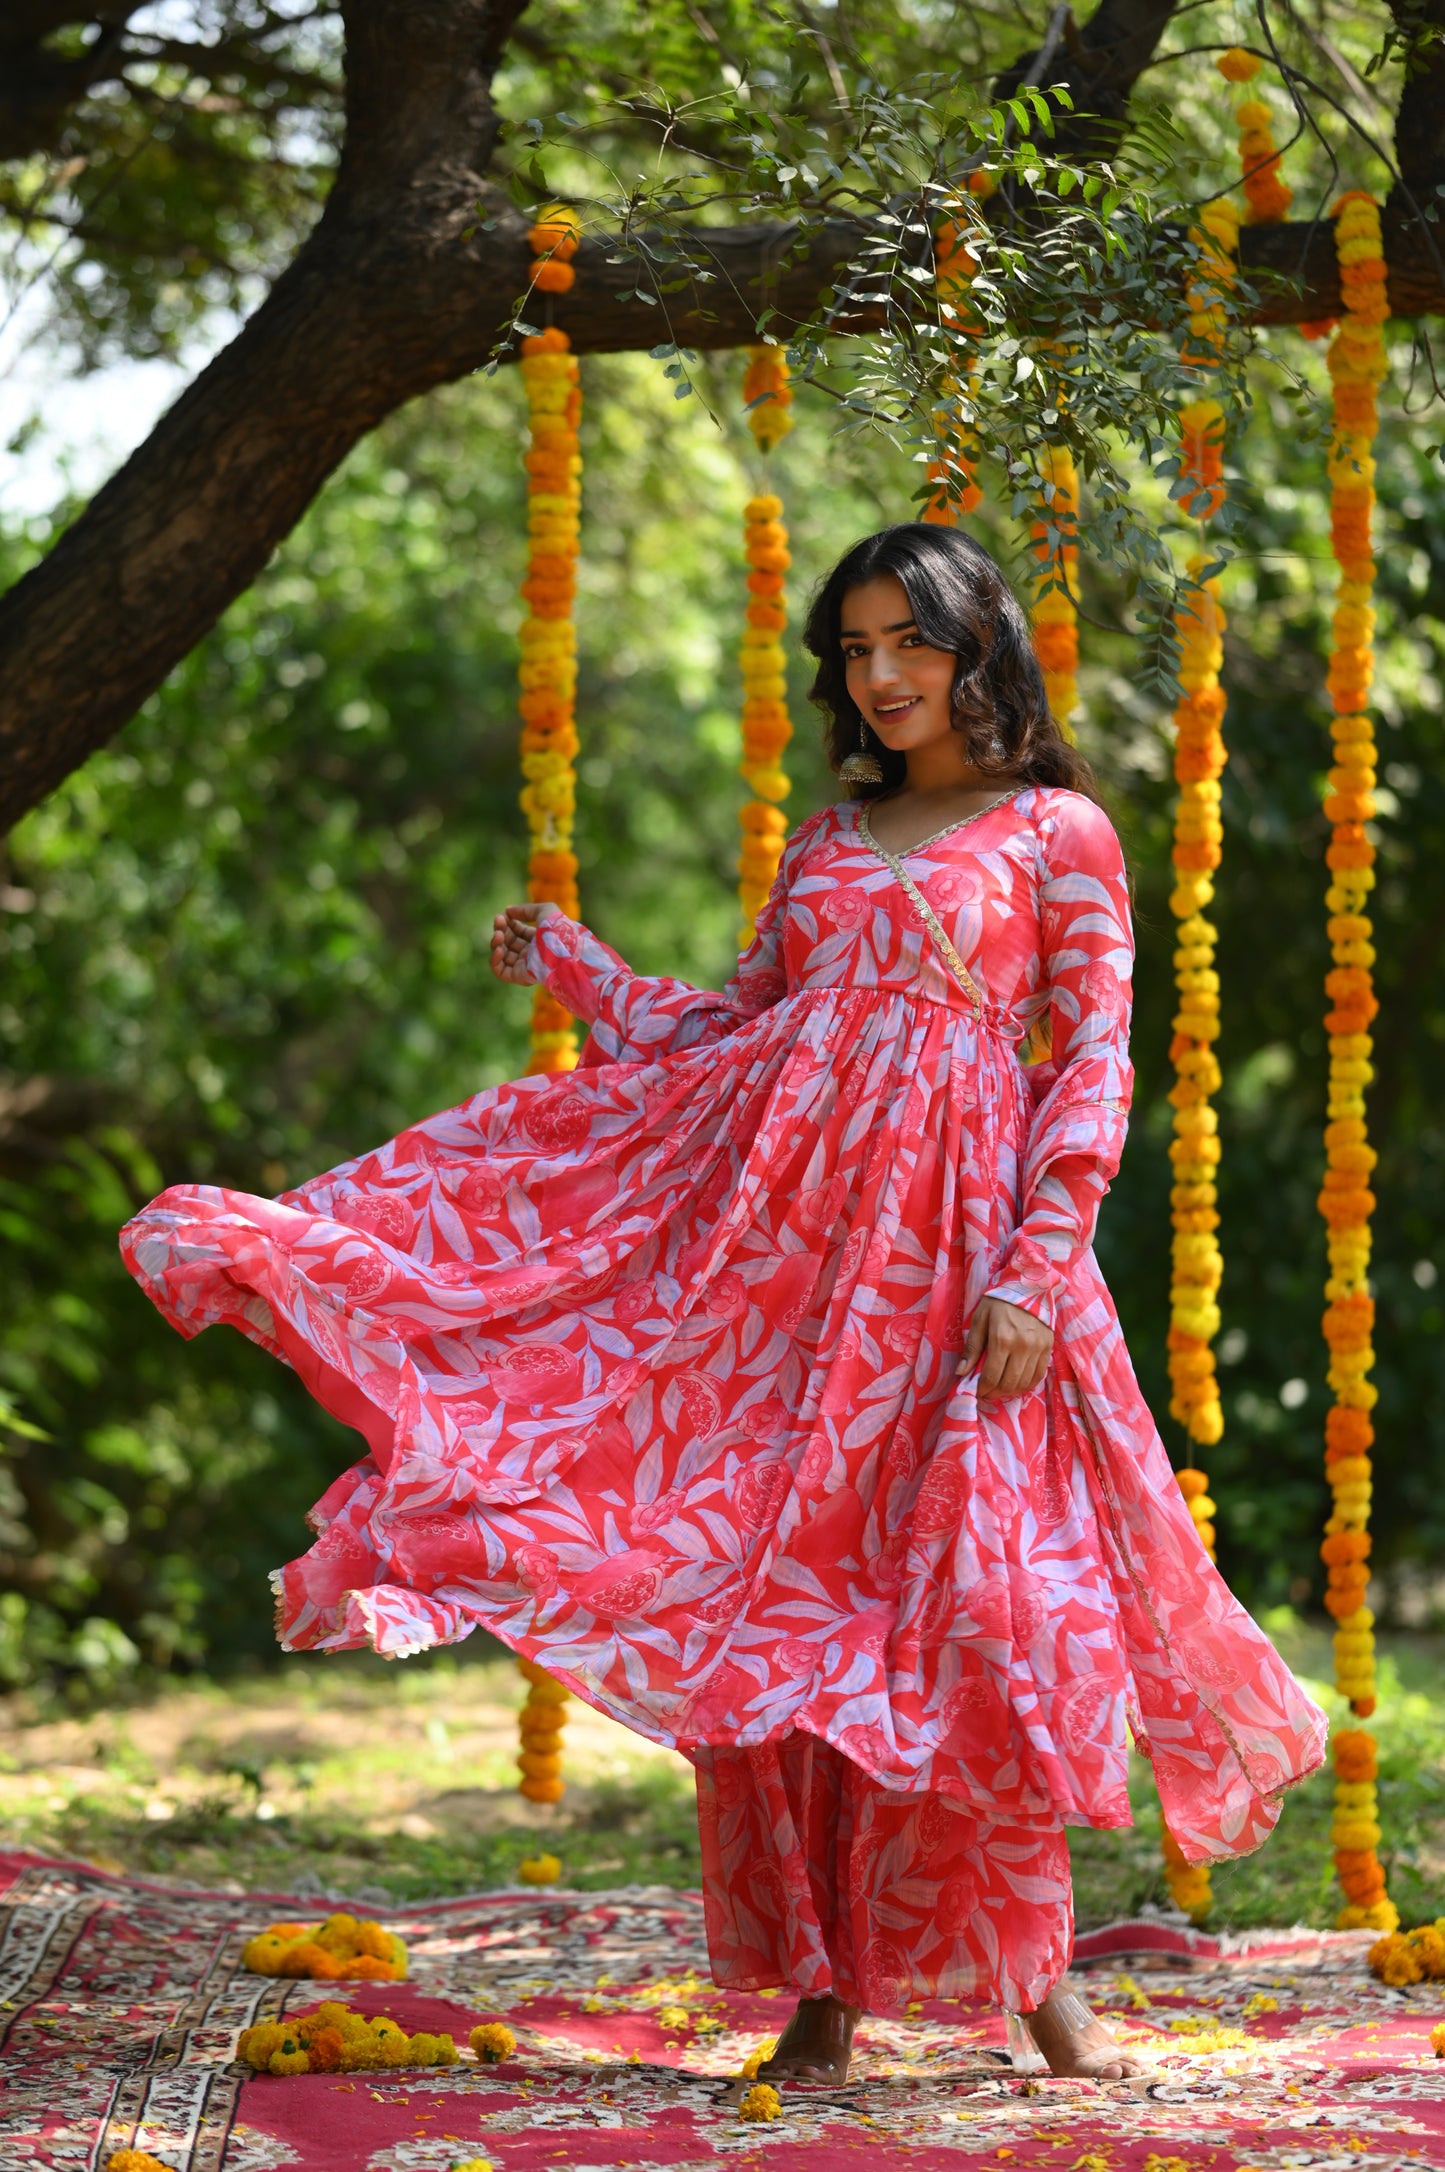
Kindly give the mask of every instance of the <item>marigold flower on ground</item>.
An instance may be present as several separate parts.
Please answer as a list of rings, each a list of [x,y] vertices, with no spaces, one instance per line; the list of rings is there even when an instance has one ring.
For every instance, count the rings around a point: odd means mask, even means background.
[[[743,2098],[739,2107],[739,2117],[746,2122],[771,2121],[782,2116],[782,2103],[779,2093],[768,2084],[755,2083]]]
[[[1394,1932],[1376,1941],[1369,1950],[1368,1961],[1372,1971],[1382,1982],[1394,1987],[1402,1987],[1423,1981],[1424,1970],[1406,1937]]]
[[[500,2063],[512,2057],[516,2049],[517,2040],[513,2030],[498,2021],[479,2025],[470,2032],[468,2043],[480,2062],[488,2064]]]
[[[313,2072],[358,2072],[455,2065],[458,2057],[452,2037],[421,2032],[409,2035],[387,2016],[367,2017],[335,2000],[278,2021],[258,2023],[240,2033],[235,2056],[254,2070],[282,2077]]]
[[[243,1947],[242,1964],[248,1971],[263,1975],[329,1981],[356,1979],[396,1982],[406,1979],[409,1958],[403,1941],[377,1923],[338,1911],[321,1926],[290,1923],[273,1924]]]
[[[1408,1942],[1426,1980],[1439,1981],[1445,1978],[1445,1933],[1436,1925],[1427,1925],[1416,1929],[1408,1934]]]
[[[772,2057],[776,2049],[776,2038],[766,2041],[747,2056],[742,2065],[741,2073],[744,2078],[755,2079],[760,2067]]]

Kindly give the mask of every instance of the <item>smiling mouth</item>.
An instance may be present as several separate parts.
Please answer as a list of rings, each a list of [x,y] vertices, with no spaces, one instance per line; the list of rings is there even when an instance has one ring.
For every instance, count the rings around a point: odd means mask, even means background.
[[[892,719],[901,716],[918,704],[920,697],[910,697],[905,700],[890,704],[875,704],[875,717]]]

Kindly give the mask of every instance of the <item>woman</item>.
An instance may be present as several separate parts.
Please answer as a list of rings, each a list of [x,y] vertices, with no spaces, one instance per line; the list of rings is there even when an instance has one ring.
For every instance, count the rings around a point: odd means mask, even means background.
[[[1089,1242],[1125,1133],[1130,943],[1126,881],[1116,837],[1047,710],[1023,615],[989,555],[959,532],[910,523],[856,545],[825,584],[807,628],[835,767],[866,790],[799,826],[738,974],[721,995],[634,975],[601,941],[548,905],[499,915],[492,962],[504,980],[544,983],[592,1028],[579,1071],[500,1086],[277,1200],[178,1186],[137,1216],[121,1240],[133,1273],[184,1334],[225,1320],[293,1365],[322,1404],[362,1432],[371,1450],[317,1504],[318,1543],[274,1578],[286,1647],[413,1653],[485,1625],[606,1712],[689,1755],[696,1769],[710,1954],[719,1984],[794,1988],[800,2001],[765,2076],[842,2079],[856,2012],[984,1989],[1022,2015],[1053,2071],[1120,2077],[1133,2065],[1060,1981],[1072,1937],[1066,1825],[1127,1825],[1126,1726],[1152,1757],[1170,1827],[1191,1860],[1246,1852],[1272,1829],[1281,1793],[1320,1761],[1323,1721],[1207,1561],[1140,1395]]]

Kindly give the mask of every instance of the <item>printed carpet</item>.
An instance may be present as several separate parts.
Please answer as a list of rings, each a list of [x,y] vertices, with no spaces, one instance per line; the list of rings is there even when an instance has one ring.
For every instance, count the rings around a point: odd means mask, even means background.
[[[1441,1987],[1387,1990],[1364,1967],[1368,1934],[1277,1933],[1210,1941],[1144,1921],[1079,1941],[1091,1999],[1153,2063],[1139,2082],[1106,2085],[1018,2077],[1004,2064],[1000,2020],[982,2006],[941,2001],[860,2026],[854,2076],[845,2089],[788,2090],[783,2118],[761,2127],[738,2119],[736,2075],[744,2056],[780,2027],[785,1998],[718,1993],[708,1981],[698,1900],[660,1888],[601,1893],[510,1891],[379,1913],[411,1946],[413,1977],[404,1987],[344,1986],[353,2005],[464,2039],[476,2020],[505,2017],[519,2044],[506,2065],[384,2075],[248,2076],[232,2060],[238,2031],[255,2019],[315,2003],[324,1988],[256,1979],[239,1966],[244,1938],[278,1915],[314,1920],[326,1907],[312,1897],[215,1893],[110,1876],[82,1864],[0,1855],[0,2172],[95,2172],[116,2148],[144,2147],[177,2172],[437,2172],[481,2156],[501,2172],[733,2172],[852,2172],[865,2155],[886,2166],[1008,2172],[1397,2172],[1445,2166],[1445,2062],[1431,2055],[1428,2030],[1445,2015]]]

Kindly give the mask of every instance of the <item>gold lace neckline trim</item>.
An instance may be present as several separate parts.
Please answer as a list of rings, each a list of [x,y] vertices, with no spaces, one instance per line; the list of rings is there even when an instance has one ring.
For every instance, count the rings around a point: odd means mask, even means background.
[[[902,859],[916,855],[954,833],[971,825],[1017,798],[1028,786],[1020,785],[967,816],[947,825],[928,836],[895,852],[882,844],[873,833],[869,817],[873,802],[859,803],[854,826],[873,848],[891,858]]]

